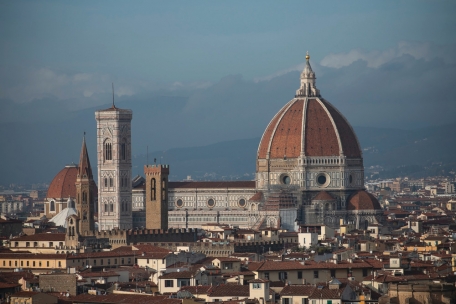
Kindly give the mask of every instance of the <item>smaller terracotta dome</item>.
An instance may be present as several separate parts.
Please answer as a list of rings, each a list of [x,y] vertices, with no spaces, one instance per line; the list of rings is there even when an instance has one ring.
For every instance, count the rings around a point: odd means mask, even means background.
[[[361,190],[354,192],[349,198],[347,204],[347,210],[382,210],[382,209],[377,199],[371,194],[363,190]]]
[[[335,198],[329,193],[325,191],[320,191],[313,199],[313,200],[330,201],[335,200]]]
[[[75,184],[78,172],[78,169],[77,165],[67,165],[55,176],[50,185],[48,189],[47,198],[61,198],[76,197],[76,188]]]

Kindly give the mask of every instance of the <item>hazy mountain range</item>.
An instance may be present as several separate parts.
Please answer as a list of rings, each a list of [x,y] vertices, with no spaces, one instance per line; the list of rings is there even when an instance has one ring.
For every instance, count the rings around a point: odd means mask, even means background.
[[[444,126],[412,130],[360,127],[354,127],[362,146],[367,177],[381,170],[380,177],[388,178],[399,175],[422,176],[429,174],[444,174],[456,169],[454,154],[456,147],[456,138],[454,134],[456,124]],[[4,142],[14,143],[2,148],[2,173],[0,177],[0,184],[49,182],[65,164],[78,161],[80,147],[83,135],[69,127],[73,124],[75,120],[69,120],[65,122],[40,124],[16,124],[1,134]],[[247,139],[231,140],[203,146],[175,148],[164,150],[154,150],[150,146],[148,155],[145,151],[135,151],[133,159],[133,176],[143,174],[143,165],[155,162],[170,165],[170,180],[181,180],[190,176],[196,180],[254,180],[256,154],[260,137]],[[96,176],[95,136],[92,132],[86,135],[88,143],[92,167]],[[150,132],[133,136],[138,140],[150,136]],[[90,130],[95,129],[95,122],[90,125]],[[21,141],[13,140],[15,136],[20,137]],[[47,136],[38,136],[38,134],[47,134]]]
[[[141,89],[129,95],[116,96],[116,106],[133,110],[132,133],[133,175],[142,173],[148,147],[150,164],[155,157],[158,162],[170,164],[172,180],[185,179],[189,174],[195,179],[254,179],[256,151],[262,134],[272,117],[292,98],[299,85],[299,71],[293,70],[258,81],[246,80],[240,75],[230,75],[208,85],[165,90]],[[370,175],[382,168],[381,176],[400,174],[440,174],[453,169],[456,144],[454,119],[456,87],[453,80],[456,76],[456,65],[437,59],[425,60],[402,54],[377,67],[371,67],[361,59],[339,69],[313,64],[317,77],[317,85],[323,97],[340,110],[354,127],[364,151],[364,163]],[[78,161],[84,130],[94,173],[96,172],[96,122],[93,112],[110,106],[111,95],[107,93],[95,93],[89,98],[59,98],[52,95],[22,103],[0,98],[0,184],[49,182],[66,164]]]

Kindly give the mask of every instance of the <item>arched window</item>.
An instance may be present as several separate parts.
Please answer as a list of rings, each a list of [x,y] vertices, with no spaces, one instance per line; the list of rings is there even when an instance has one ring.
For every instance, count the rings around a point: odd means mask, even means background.
[[[106,178],[104,178],[104,186],[107,187],[108,187],[108,179]]]
[[[50,211],[55,211],[55,202],[52,200],[51,199],[50,206]]]
[[[109,178],[109,183],[110,185],[108,186],[113,187],[113,178]]]
[[[84,191],[82,195],[83,203],[86,203],[87,201],[87,193]]]
[[[162,181],[162,200],[166,200],[166,178],[163,178]]]
[[[83,220],[87,220],[87,211],[84,211],[83,216]]]
[[[108,204],[105,203],[104,206],[104,211],[107,212],[108,212]]]
[[[122,213],[124,210],[124,204],[122,201],[121,208]]]
[[[153,178],[151,180],[151,200],[156,200],[156,180],[157,179]]]
[[[107,141],[106,143],[105,141],[104,147],[105,145],[104,154],[105,160],[112,160],[112,147],[111,142]]]
[[[110,212],[111,212],[115,211],[113,209],[113,203],[110,203]]]
[[[126,146],[125,140],[121,143],[120,148],[120,152],[121,160],[126,160],[126,153],[127,155]]]

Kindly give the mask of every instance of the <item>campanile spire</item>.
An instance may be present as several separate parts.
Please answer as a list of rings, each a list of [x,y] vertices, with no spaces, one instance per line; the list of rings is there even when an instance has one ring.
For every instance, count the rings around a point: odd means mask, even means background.
[[[306,96],[307,97],[316,97],[320,96],[320,92],[316,87],[315,82],[316,84],[316,79],[315,74],[312,69],[309,60],[310,60],[310,56],[308,52],[306,54],[306,61],[305,66],[300,76],[301,82],[300,88],[296,91],[296,97]]]
[[[84,235],[90,231],[94,231],[94,224],[95,200],[94,196],[95,188],[95,183],[93,179],[93,175],[87,150],[85,138],[85,131],[84,134],[78,168],[78,173],[75,184],[77,196],[76,203],[76,207],[79,220],[79,232]]]

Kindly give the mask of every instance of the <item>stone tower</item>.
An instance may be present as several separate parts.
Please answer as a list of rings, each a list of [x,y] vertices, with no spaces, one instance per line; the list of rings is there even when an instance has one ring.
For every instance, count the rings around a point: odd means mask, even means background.
[[[66,218],[67,228],[66,234],[65,237],[65,245],[68,247],[78,248],[80,240],[79,237],[80,234],[79,227],[81,227],[80,218],[74,214]]]
[[[99,230],[124,229],[132,229],[132,212],[131,157],[131,129],[132,111],[127,109],[120,109],[115,106],[113,101],[112,107],[104,110],[95,111],[95,115],[97,122],[97,145],[98,175],[99,187],[98,191],[99,215],[98,219],[99,223]]]
[[[76,180],[75,184],[76,188],[76,208],[79,219],[79,232],[84,235],[88,232],[94,230],[94,213],[95,201],[94,194],[96,186],[94,180],[85,141],[85,134],[84,136],[80,156]]]
[[[146,196],[145,200],[146,218],[146,229],[157,229],[168,230],[168,184],[169,166],[165,165],[146,165],[144,168],[146,183]]]

